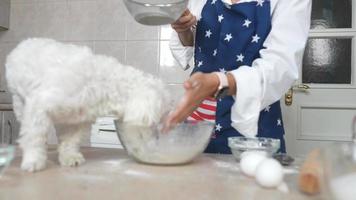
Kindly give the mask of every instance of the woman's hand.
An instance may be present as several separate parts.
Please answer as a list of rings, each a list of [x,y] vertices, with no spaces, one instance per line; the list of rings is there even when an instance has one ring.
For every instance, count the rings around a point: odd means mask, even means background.
[[[178,33],[182,33],[184,32],[191,31],[191,28],[196,24],[197,20],[195,16],[188,10],[190,9],[186,9],[185,11],[179,19],[172,24],[171,25],[174,30]]]
[[[206,73],[196,72],[184,83],[185,93],[183,97],[173,112],[169,114],[168,118],[166,119],[165,126],[165,130],[169,130],[177,124],[185,120],[200,104],[204,99],[208,97],[212,97],[217,90],[219,85],[219,80],[216,74],[210,73]]]
[[[176,107],[174,111],[170,113],[165,121],[163,131],[167,132],[177,124],[183,121],[200,105],[202,101],[208,97],[212,97],[218,89],[220,83],[217,75],[213,73],[205,73],[197,72],[192,75],[188,80],[184,82],[185,94]],[[236,95],[236,82],[231,72],[226,74],[228,80],[229,90],[228,95],[232,96]]]
[[[178,20],[171,24],[172,28],[177,32],[180,40],[184,46],[193,46],[194,44],[194,38],[193,33],[191,29],[196,23],[197,21],[195,16],[187,9]]]

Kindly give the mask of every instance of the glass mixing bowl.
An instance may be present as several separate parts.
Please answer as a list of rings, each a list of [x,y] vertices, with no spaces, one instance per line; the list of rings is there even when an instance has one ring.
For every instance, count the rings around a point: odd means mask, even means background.
[[[138,22],[145,25],[159,25],[170,24],[177,20],[183,13],[187,7],[188,0],[124,0],[125,5],[133,18]]]
[[[15,151],[15,147],[11,145],[4,144],[0,144],[0,178],[1,176],[5,170],[10,164],[14,157]]]
[[[259,151],[266,152],[267,156],[271,156],[275,153],[277,152],[280,147],[280,139],[268,138],[261,137],[257,138],[248,138],[241,136],[237,136],[239,137],[229,137],[228,140],[228,146],[229,146],[234,157],[239,161],[241,157],[241,154],[246,151]]]
[[[178,125],[173,129],[166,133],[162,133],[162,124],[151,126],[140,126],[126,123],[122,123],[119,121],[115,121],[116,129],[121,142],[129,156],[140,162],[149,164],[168,165],[183,164],[191,161],[205,150],[206,147],[209,142],[214,125],[213,123],[205,122],[185,122]]]

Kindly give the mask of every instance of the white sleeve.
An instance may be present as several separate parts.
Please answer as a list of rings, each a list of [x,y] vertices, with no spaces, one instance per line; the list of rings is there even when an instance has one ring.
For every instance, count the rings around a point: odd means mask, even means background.
[[[172,31],[172,33],[169,45],[170,48],[173,56],[183,69],[185,70],[189,69],[190,65],[189,63],[191,63],[194,56],[194,47],[192,46],[184,46],[181,42],[178,35],[175,31]],[[192,14],[196,16],[197,19],[200,19],[202,9],[206,2],[206,0],[190,0],[188,4],[188,8]]]
[[[307,40],[310,26],[311,4],[311,0],[279,0],[272,15],[272,29],[264,43],[265,49],[260,51],[261,57],[255,60],[251,66],[243,66],[231,72],[235,78],[237,91],[236,90],[235,102],[232,107],[231,114],[232,126],[243,135],[252,137],[256,135],[258,130],[258,121],[260,111],[280,99],[283,94],[287,91],[298,78],[299,74],[299,68],[302,64],[302,59],[306,42]]]

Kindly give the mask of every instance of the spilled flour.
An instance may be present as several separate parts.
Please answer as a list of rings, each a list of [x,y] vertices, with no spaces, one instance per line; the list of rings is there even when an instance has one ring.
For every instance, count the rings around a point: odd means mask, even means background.
[[[337,178],[331,181],[330,187],[335,199],[338,200],[355,200],[356,198],[356,173],[352,173],[352,174],[345,175]]]
[[[142,178],[151,178],[152,176],[152,175],[146,172],[138,171],[130,169],[126,169],[128,170],[124,171],[124,174],[132,176],[134,176]]]

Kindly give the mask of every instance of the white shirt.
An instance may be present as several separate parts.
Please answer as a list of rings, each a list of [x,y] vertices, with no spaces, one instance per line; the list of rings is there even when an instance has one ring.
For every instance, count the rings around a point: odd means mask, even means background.
[[[235,102],[231,110],[231,114],[232,126],[242,134],[249,137],[257,136],[259,114],[261,110],[280,99],[291,86],[298,78],[305,46],[308,36],[310,26],[311,4],[311,0],[270,0],[271,4],[272,28],[263,45],[265,49],[260,50],[260,58],[256,59],[251,66],[241,66],[237,69],[230,72],[234,76],[236,83],[236,90]],[[194,56],[194,47],[183,46],[179,38],[177,33],[173,31],[170,42],[170,48],[174,57],[185,70],[189,68],[189,64]],[[189,10],[199,19],[206,0],[191,0],[188,5]],[[257,0],[241,0],[238,3],[248,2]],[[231,0],[223,0],[224,3],[231,4]]]

